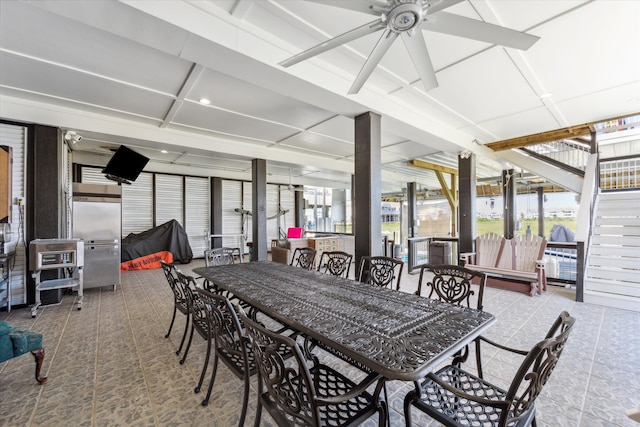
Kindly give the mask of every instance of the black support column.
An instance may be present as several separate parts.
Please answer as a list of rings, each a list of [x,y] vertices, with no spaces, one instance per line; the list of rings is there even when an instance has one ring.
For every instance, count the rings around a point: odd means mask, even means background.
[[[266,161],[263,159],[252,159],[252,233],[253,237],[252,246],[252,261],[263,261],[267,260],[267,217],[266,213],[267,203]]]
[[[473,244],[476,233],[476,155],[472,153],[467,155],[458,157],[459,185],[459,206],[458,210],[459,214],[459,253],[470,252],[474,252]]]
[[[545,225],[544,216],[544,187],[540,186],[537,190],[538,214],[538,235],[544,238],[544,223]]]
[[[36,239],[64,238],[63,232],[64,214],[61,204],[61,172],[63,144],[59,138],[59,129],[53,127],[38,125],[28,127],[27,156],[27,169],[26,214],[27,218],[25,222],[26,232],[25,244],[28,250],[29,241]],[[27,303],[32,305],[35,301],[35,280],[27,273]],[[59,300],[61,290],[51,290],[41,293],[43,300]],[[56,270],[43,271],[42,279],[54,279],[58,277]]]
[[[418,237],[417,212],[417,199],[416,190],[417,184],[414,182],[408,182],[407,185],[407,203],[408,207],[407,212],[408,216],[407,220],[408,226],[408,238]],[[402,205],[400,211],[402,213]]]
[[[223,198],[222,189],[222,178],[214,177],[211,180],[211,228],[212,226],[211,234],[218,235],[223,234],[223,218],[222,211],[223,213],[222,202]],[[222,237],[217,237],[210,240],[211,248],[217,248],[222,247]],[[241,254],[244,248],[240,248]]]
[[[354,225],[355,245],[355,262],[357,267],[362,256],[377,255],[382,255],[381,212],[381,119],[380,115],[370,112],[355,117],[355,157],[354,214],[356,221]]]
[[[295,191],[294,194],[294,207],[295,211],[294,215],[295,227],[301,227],[305,228],[306,227],[304,214],[305,210],[305,206],[304,191]],[[295,187],[303,190],[304,186]]]
[[[515,236],[517,216],[515,210],[516,182],[514,169],[502,170],[502,182],[503,188],[502,188],[504,204],[503,209],[504,238],[510,239]]]

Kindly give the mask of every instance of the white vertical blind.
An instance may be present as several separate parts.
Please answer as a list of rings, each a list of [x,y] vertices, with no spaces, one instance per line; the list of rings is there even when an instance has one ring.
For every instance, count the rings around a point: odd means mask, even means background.
[[[72,170],[71,153],[70,149],[66,143],[63,144],[62,159],[63,164],[61,185],[62,187],[62,197],[64,220],[64,234],[67,238],[71,238],[71,207],[72,199],[71,201],[72,193]]]
[[[0,124],[0,145],[8,146],[12,148],[12,171],[11,194],[12,205],[11,218],[11,242],[16,242],[16,254],[15,263],[12,272],[11,286],[12,300],[12,306],[26,304],[26,291],[25,276],[28,267],[26,262],[25,253],[25,206],[19,206],[12,203],[18,198],[25,200],[26,190],[25,182],[26,172],[26,147],[27,129],[24,127],[4,124]]]
[[[207,246],[207,240],[205,240],[205,232],[209,233],[210,227],[209,221],[210,217],[210,205],[209,178],[185,177],[185,211],[186,215],[185,222],[185,228],[194,257],[202,257]]]
[[[252,182],[242,182],[242,205],[245,210],[252,211]],[[247,238],[246,241],[251,242],[253,241],[252,220],[253,216],[247,216],[245,226],[245,234]]]
[[[118,185],[118,183],[112,180],[107,179],[102,172],[102,168],[99,168],[83,166],[81,169],[81,182],[84,183],[94,184],[111,185]]]
[[[269,248],[271,240],[279,238],[278,222],[282,220],[279,215],[279,204],[278,185],[268,184],[266,192],[267,198],[267,242],[269,242],[268,246]]]
[[[155,197],[155,208],[156,220],[155,227],[173,219],[177,220],[184,228],[183,207],[183,176],[156,174]]]
[[[132,233],[136,234],[144,231],[153,228],[153,174],[144,172],[138,176],[135,182],[130,185],[122,185],[122,230],[123,238]]]
[[[221,234],[228,235],[238,235],[242,234],[242,215],[234,210],[242,208],[242,181],[222,180],[222,220],[223,226]],[[223,237],[222,242],[222,246],[233,247],[239,247],[241,240],[237,237]]]
[[[279,185],[280,197],[280,204],[283,209],[288,211],[284,216],[281,221],[281,226],[286,236],[287,229],[295,226],[295,191],[289,190],[288,186]]]

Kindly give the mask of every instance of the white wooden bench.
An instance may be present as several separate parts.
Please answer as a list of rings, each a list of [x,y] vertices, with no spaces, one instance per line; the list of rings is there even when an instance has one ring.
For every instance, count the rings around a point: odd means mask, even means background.
[[[494,233],[477,236],[475,244],[475,252],[461,253],[460,257],[464,266],[470,269],[487,273],[487,285],[527,293],[533,296],[546,290],[546,281],[544,252],[546,248],[546,240],[539,236],[528,235],[517,236],[512,239],[507,239]]]

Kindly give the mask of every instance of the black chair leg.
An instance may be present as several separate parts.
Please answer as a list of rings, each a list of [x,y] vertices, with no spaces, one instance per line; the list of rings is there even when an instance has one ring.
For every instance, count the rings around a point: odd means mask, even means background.
[[[201,373],[199,381],[195,389],[194,390],[195,393],[199,393],[201,391],[201,387],[203,383],[206,372],[208,367],[211,350],[211,339],[209,339],[207,343],[207,350],[203,367]]]
[[[191,330],[189,335],[189,339],[182,358],[180,361],[180,364],[184,364],[186,360],[190,347],[194,333],[194,328],[192,323]]]
[[[244,423],[248,406],[249,388],[249,380],[248,376],[245,376],[244,387],[244,392],[242,409],[240,417],[239,426],[242,427],[244,426]]]
[[[217,353],[214,353],[214,358],[213,369],[210,381],[208,388],[207,394],[205,398],[202,402],[202,406],[207,406],[211,395],[217,372],[218,362],[218,358]]]
[[[260,399],[260,395],[258,398],[256,413],[254,425],[254,427],[260,427],[260,426],[262,407]]]
[[[188,332],[189,324],[189,317],[187,314],[186,319],[185,328],[183,334],[180,345],[177,351],[176,350],[176,355],[179,355],[182,350]]]
[[[406,427],[411,427],[411,404],[414,398],[415,392],[416,394],[415,390],[411,390],[413,391],[408,392],[404,400],[404,413],[405,423]]]
[[[172,318],[168,331],[165,336],[165,338],[168,338],[170,335],[176,316],[177,309],[176,308],[174,304],[174,306],[173,314]]]

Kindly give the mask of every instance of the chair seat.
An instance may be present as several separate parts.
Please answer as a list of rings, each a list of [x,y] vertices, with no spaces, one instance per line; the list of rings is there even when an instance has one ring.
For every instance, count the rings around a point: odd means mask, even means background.
[[[433,418],[447,425],[488,427],[497,426],[501,415],[501,409],[459,397],[428,378],[421,384],[422,398],[412,400],[412,404],[426,413]],[[435,376],[448,384],[452,384],[458,389],[477,398],[495,401],[504,401],[507,394],[507,391],[484,380],[456,366],[449,365],[436,372]],[[527,411],[527,415],[511,426],[526,426],[531,422],[535,413],[535,405]],[[409,393],[416,398],[416,390]],[[512,418],[513,414],[509,413],[508,419]]]
[[[318,406],[322,426],[353,426],[358,425],[377,412],[373,396],[367,392],[363,392],[355,397],[337,404],[323,405]],[[315,391],[318,398],[324,398],[343,395],[356,387],[355,383],[337,371],[323,364],[313,366],[309,371],[314,381]],[[263,397],[263,403],[266,409],[273,415],[278,413],[279,409],[271,403],[269,392],[264,392]],[[292,387],[300,387],[300,376],[291,379]]]
[[[243,379],[245,366],[244,363],[243,353],[239,350],[235,352],[228,351],[225,347],[217,347],[218,355],[228,368],[233,371],[236,376]],[[256,372],[257,369],[254,357],[249,343],[245,340],[244,344],[247,350],[247,358],[249,370],[249,376],[253,376]]]

